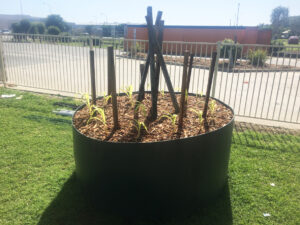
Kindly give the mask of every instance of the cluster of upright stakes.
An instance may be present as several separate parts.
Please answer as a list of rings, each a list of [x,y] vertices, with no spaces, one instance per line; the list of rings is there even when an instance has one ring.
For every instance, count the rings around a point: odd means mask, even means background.
[[[179,113],[178,127],[182,128],[183,119],[187,102],[186,96],[188,93],[193,64],[194,55],[186,50],[184,54],[183,74],[182,79],[180,103],[180,107],[179,107],[165,62],[163,56],[162,48],[163,38],[164,22],[162,19],[162,12],[158,11],[155,22],[153,25],[152,7],[147,7],[147,15],[145,16],[147,24],[149,44],[147,58],[145,64],[141,64],[141,83],[140,83],[138,96],[135,107],[144,99],[145,91],[145,83],[150,66],[151,94],[151,98],[152,102],[151,113],[147,119],[153,120],[157,119],[157,106],[159,82],[160,70],[162,71],[174,108],[174,113]],[[116,79],[114,67],[113,47],[108,47],[108,94],[112,96],[112,100],[114,123],[114,128],[118,129],[118,113],[116,95]],[[216,52],[213,52],[207,89],[205,104],[203,113],[203,117],[206,117],[207,110],[215,63],[216,59]],[[92,100],[95,101],[96,96],[95,89],[95,84],[93,64],[92,59],[91,61]],[[91,51],[91,59],[93,55]],[[135,115],[136,118],[139,115]]]
[[[163,56],[162,49],[164,22],[161,18],[162,18],[162,12],[158,11],[155,22],[153,25],[152,7],[148,7],[147,12],[146,19],[148,31],[148,38],[149,42],[148,53],[145,65],[141,66],[142,77],[139,89],[139,93],[137,103],[143,100],[144,94],[144,89],[145,83],[150,66],[151,91],[152,103],[151,114],[150,118],[154,121],[157,117],[157,101],[159,81],[160,70],[161,70],[166,82],[171,98],[175,110],[175,114],[179,112],[181,108],[184,109],[182,102],[180,108],[176,99],[173,87],[170,78]],[[182,85],[182,89],[185,95],[185,90],[188,90],[188,87],[190,79],[193,60],[193,54],[190,58],[189,68],[189,72],[187,72],[187,66],[188,62],[189,52],[185,52],[184,69],[183,80]]]

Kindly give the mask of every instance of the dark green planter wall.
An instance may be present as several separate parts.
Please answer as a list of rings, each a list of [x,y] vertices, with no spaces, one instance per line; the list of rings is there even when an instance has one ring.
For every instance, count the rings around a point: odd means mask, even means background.
[[[74,152],[76,167],[76,175],[83,185],[88,188],[91,195],[98,199],[99,205],[104,208],[120,212],[126,214],[134,214],[145,213],[154,214],[176,212],[198,206],[217,197],[226,183],[232,133],[234,120],[232,119],[230,123],[223,127],[215,131],[202,135],[176,140],[151,143],[116,143],[99,141],[85,136],[73,127]]]

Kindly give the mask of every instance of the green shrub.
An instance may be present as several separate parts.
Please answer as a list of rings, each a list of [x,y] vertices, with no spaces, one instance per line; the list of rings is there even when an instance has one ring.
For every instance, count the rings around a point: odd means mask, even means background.
[[[249,59],[251,64],[255,66],[263,66],[265,63],[267,59],[267,52],[264,50],[260,49],[254,50],[250,49],[248,55],[248,59]]]
[[[231,57],[232,57],[234,62],[239,58],[241,57],[241,50],[242,50],[241,46],[238,46],[239,43],[236,43],[236,45],[232,39],[224,39],[222,42],[222,44],[231,44],[229,45],[222,45],[221,48],[220,54],[220,58],[229,58],[230,56],[230,51],[231,53]]]
[[[274,45],[278,47],[271,47],[270,46],[269,50],[270,55],[273,51],[273,53],[277,53],[283,50],[284,48],[284,41],[282,40],[272,40],[271,43],[272,46]]]
[[[44,34],[46,30],[45,24],[43,23],[35,23],[36,28],[37,26],[38,34]]]
[[[38,34],[38,29],[33,23],[29,29],[28,33],[31,34]]]
[[[47,34],[53,35],[57,35],[61,33],[59,32],[61,32],[59,28],[55,26],[49,26],[47,32],[49,33]]]

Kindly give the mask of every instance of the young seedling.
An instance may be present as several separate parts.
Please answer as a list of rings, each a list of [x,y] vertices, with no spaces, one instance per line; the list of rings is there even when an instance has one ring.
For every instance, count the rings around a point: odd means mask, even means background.
[[[201,97],[203,96],[203,92],[201,90],[200,94],[198,91],[196,94],[196,98]]]
[[[163,115],[159,118],[161,119],[162,118],[166,118],[170,120],[172,124],[174,131],[175,133],[176,129],[176,126],[177,114],[172,114],[171,113]]]
[[[133,94],[133,87],[134,86],[130,85],[126,87],[124,87],[126,88],[122,90],[127,96],[128,97],[130,102],[132,106],[133,107],[134,107]]]
[[[185,100],[187,103],[188,97],[188,92],[186,88],[185,93]]]
[[[134,120],[134,124],[133,124],[137,131],[137,137],[136,135],[137,140],[139,138],[141,133],[141,129],[144,128],[148,133],[148,130],[145,124],[143,124],[145,123],[137,120]]]
[[[211,100],[209,103],[209,109],[212,116],[214,115],[216,108],[216,101],[215,100]]]
[[[201,124],[203,121],[204,120],[202,116],[203,115],[203,111],[202,110],[198,110],[192,109],[190,110],[194,112],[197,114],[199,120],[199,124]]]
[[[106,118],[104,109],[99,107],[94,106],[94,116],[90,117],[87,123],[87,125],[90,121],[91,120],[99,120],[106,128]],[[97,117],[97,112],[100,116],[101,117]]]
[[[161,96],[164,98],[165,95],[164,90],[163,88],[160,92]]]
[[[106,92],[103,92],[103,97],[105,105],[107,105],[107,104],[109,100],[109,98],[110,100],[112,96],[110,95],[106,95]]]
[[[94,112],[93,111],[93,106],[90,102],[90,96],[88,94],[84,94],[84,96],[83,96],[85,100],[87,108],[88,108],[90,118],[92,116]]]
[[[89,113],[89,118],[87,122],[88,125],[92,120],[97,120],[101,121],[106,127],[106,119],[104,109],[101,108],[94,105],[90,103],[90,98],[88,94],[85,94],[84,96],[86,101],[86,105],[88,109]],[[100,118],[98,117],[97,116],[97,112],[100,116]]]
[[[145,106],[145,105],[140,102],[137,102],[136,108],[135,109],[135,113],[138,112],[142,113],[145,117],[147,114],[147,110]]]

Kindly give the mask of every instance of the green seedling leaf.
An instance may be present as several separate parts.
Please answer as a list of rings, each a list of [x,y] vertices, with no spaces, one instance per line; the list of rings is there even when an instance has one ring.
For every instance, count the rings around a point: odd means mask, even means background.
[[[103,95],[104,103],[107,104],[109,100],[112,96],[110,95],[107,96],[105,91],[104,93],[103,91]]]
[[[162,115],[159,119],[164,118],[166,118],[171,121],[174,131],[175,133],[176,129],[176,126],[177,114],[173,114],[169,113],[169,114]]]
[[[138,102],[136,108],[135,107],[135,112],[141,112],[145,117],[147,114],[147,110],[145,106],[145,105],[140,102]]]
[[[190,110],[196,113],[198,117],[199,123],[200,125],[202,123],[204,119],[203,118],[203,111],[202,110],[198,110],[192,109]]]
[[[137,138],[139,138],[141,133],[141,128],[144,128],[148,133],[148,130],[145,124],[143,124],[145,123],[137,120],[134,120],[134,124],[133,124],[136,129],[138,133],[136,137]]]
[[[215,100],[211,100],[209,103],[209,109],[211,113],[212,117],[214,115],[216,108],[216,101]]]

